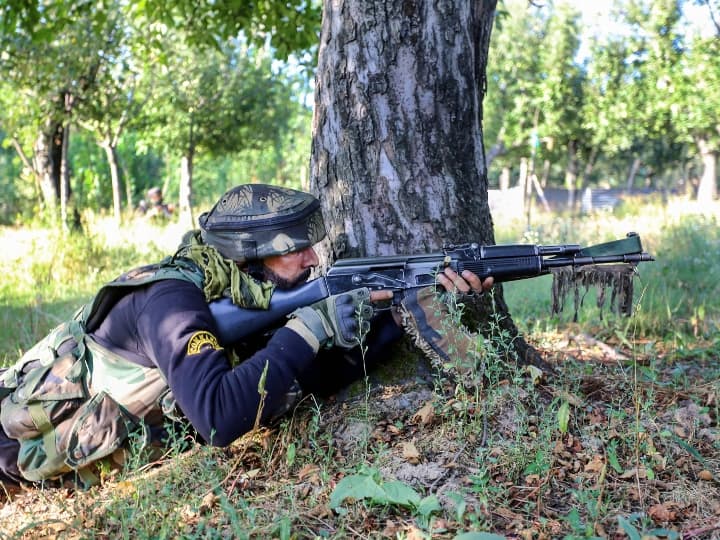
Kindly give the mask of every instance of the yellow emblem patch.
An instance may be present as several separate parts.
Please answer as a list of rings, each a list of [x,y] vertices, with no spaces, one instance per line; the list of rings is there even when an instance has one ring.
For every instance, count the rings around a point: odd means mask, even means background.
[[[220,350],[224,349],[219,344],[217,338],[211,333],[207,331],[198,331],[191,336],[188,342],[187,351],[187,355],[192,355],[199,354],[202,350],[203,347],[207,346],[215,350]]]

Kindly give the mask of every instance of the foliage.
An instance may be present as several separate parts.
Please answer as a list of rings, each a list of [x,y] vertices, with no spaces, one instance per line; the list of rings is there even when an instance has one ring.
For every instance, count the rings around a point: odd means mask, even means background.
[[[382,506],[395,505],[408,508],[415,512],[418,516],[427,521],[432,513],[442,510],[439,501],[434,494],[423,498],[417,491],[403,482],[382,480],[378,471],[371,469],[360,473],[343,477],[338,483],[330,496],[329,504],[331,509],[338,511],[343,503],[347,501],[360,501],[367,500],[369,504],[373,504]]]
[[[143,109],[143,120],[147,135],[146,139],[154,148],[162,148],[177,155],[190,155],[197,150],[216,155],[224,155],[244,149],[257,149],[278,139],[290,114],[291,98],[282,77],[271,72],[271,60],[263,50],[250,49],[239,41],[231,41],[219,51],[213,50],[200,51],[183,47],[180,40],[169,40],[163,51],[164,55],[173,59],[173,67],[161,68],[155,79],[155,99]]]
[[[169,28],[184,28],[187,32],[189,43],[197,45],[214,45],[244,31],[258,44],[263,45],[271,36],[274,46],[281,58],[287,58],[289,54],[308,49],[316,44],[320,17],[319,4],[313,0],[292,0],[281,3],[265,0],[250,2],[205,2],[169,0],[150,0],[143,2],[132,2],[124,6],[136,26],[150,29],[146,39],[158,42],[164,38],[164,31]],[[7,35],[22,33],[37,43],[50,41],[78,19],[87,19],[92,25],[103,25],[114,11],[111,4],[96,6],[89,2],[30,0],[7,0],[0,8],[0,33]]]
[[[304,113],[289,91],[306,93],[307,81],[298,60],[315,43],[319,17],[319,5],[304,0],[280,4],[269,2],[249,4],[217,3],[210,5],[155,2],[124,4],[95,4],[67,2],[9,2],[0,7],[4,15],[0,31],[3,58],[0,82],[0,123],[3,127],[3,146],[21,148],[29,173],[42,173],[34,159],[40,140],[51,137],[55,128],[72,126],[71,135],[83,135],[77,128],[88,129],[108,152],[117,148],[122,156],[125,134],[132,147],[172,160],[166,149],[172,145],[175,156],[185,154],[187,145],[231,161],[237,151],[254,149],[261,157],[294,152],[281,143],[287,123],[295,123]],[[80,192],[76,202],[100,209],[113,200],[119,206],[122,185],[109,183],[109,168],[94,164],[71,178],[71,185]],[[140,187],[166,183],[151,169],[125,178],[126,198],[129,202]],[[20,176],[9,166],[2,166],[0,186],[10,182],[30,187],[46,178]],[[18,202],[9,210],[11,215],[26,214],[35,202],[25,196],[11,199]],[[119,170],[130,174],[144,158],[126,154],[119,164]],[[297,51],[289,62],[297,73],[289,76],[272,55],[287,56]],[[94,153],[72,154],[86,145],[72,143],[70,160],[84,160]],[[263,172],[266,177],[283,167],[276,158],[274,170]],[[47,203],[53,192],[42,189]],[[84,199],[92,183],[93,198]],[[59,162],[51,174],[59,175]],[[193,26],[201,23],[202,32]],[[247,38],[239,31],[245,27]]]
[[[614,25],[603,33],[594,34],[586,21],[584,25],[566,2],[540,6],[512,0],[504,3],[506,11],[493,33],[488,68],[488,92],[484,108],[488,154],[492,157],[490,175],[496,179],[503,167],[517,175],[520,158],[549,159],[545,167],[548,185],[561,185],[564,173],[580,174],[584,183],[625,187],[635,160],[641,165],[637,175],[651,186],[668,189],[686,189],[689,176],[700,176],[702,168],[698,156],[704,143],[710,152],[717,152],[717,80],[718,36],[700,36],[687,22],[682,1],[616,1],[612,9]]]

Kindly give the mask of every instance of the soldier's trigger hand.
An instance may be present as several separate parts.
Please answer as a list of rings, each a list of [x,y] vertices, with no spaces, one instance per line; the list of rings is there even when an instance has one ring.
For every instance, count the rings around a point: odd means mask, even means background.
[[[443,271],[437,275],[437,282],[444,287],[446,291],[453,293],[470,294],[480,294],[490,289],[494,282],[492,277],[487,278],[482,282],[478,276],[469,270],[464,270],[461,275],[456,272],[450,267],[446,267]]]
[[[393,296],[393,292],[390,290],[375,290],[370,292],[370,302],[378,302],[388,300],[392,300]]]

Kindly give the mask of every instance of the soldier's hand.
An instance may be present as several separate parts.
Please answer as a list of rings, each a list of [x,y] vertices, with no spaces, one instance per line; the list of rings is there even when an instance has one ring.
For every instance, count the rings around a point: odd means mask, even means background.
[[[369,330],[369,321],[373,315],[373,309],[371,305],[371,294],[369,288],[360,288],[348,292],[332,296],[308,306],[296,310],[289,316],[298,320],[312,333],[321,346],[330,347],[334,345],[347,349],[355,347],[359,344],[361,336]]]
[[[438,282],[449,292],[456,294],[458,293],[466,295],[477,294],[481,294],[491,289],[494,283],[494,279],[490,276],[483,281],[474,273],[468,270],[464,270],[460,275],[450,267],[446,267],[443,272],[438,274],[436,278]]]

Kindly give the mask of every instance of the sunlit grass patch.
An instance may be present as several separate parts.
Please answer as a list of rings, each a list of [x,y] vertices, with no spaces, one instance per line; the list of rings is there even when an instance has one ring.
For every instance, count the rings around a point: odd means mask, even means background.
[[[635,312],[630,319],[622,318],[605,309],[602,313],[594,306],[596,290],[582,291],[584,301],[579,313],[579,322],[601,333],[653,337],[664,340],[675,340],[681,346],[694,338],[713,339],[720,327],[720,226],[718,216],[720,212],[700,212],[696,206],[689,212],[685,201],[677,201],[669,204],[645,207],[638,214],[617,217],[609,214],[593,218],[547,218],[530,231],[524,231],[518,241],[524,241],[527,236],[539,244],[576,243],[586,246],[622,237],[631,230],[641,235],[645,249],[655,256],[655,261],[638,265],[635,283]],[[553,328],[573,320],[573,310],[568,308],[556,318],[551,315],[550,277],[509,283],[504,286],[510,310],[520,327],[528,332]]]

